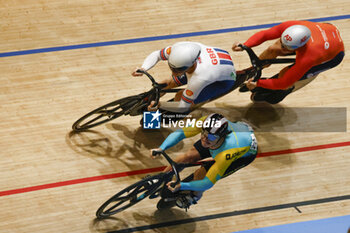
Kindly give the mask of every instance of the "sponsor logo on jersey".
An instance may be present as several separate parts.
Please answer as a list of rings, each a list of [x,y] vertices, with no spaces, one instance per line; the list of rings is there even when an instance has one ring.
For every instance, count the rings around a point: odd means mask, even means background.
[[[192,96],[193,94],[193,92],[192,91],[187,89],[186,92],[187,97],[188,96]]]

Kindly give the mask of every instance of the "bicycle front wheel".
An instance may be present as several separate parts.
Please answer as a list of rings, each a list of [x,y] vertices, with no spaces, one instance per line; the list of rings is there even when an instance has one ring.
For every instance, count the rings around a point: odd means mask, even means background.
[[[136,105],[140,103],[143,99],[139,96],[130,96],[107,104],[100,107],[88,113],[79,119],[72,125],[72,129],[77,132],[86,130],[99,125],[107,122],[117,118],[123,115]]]
[[[147,197],[157,190],[159,186],[163,183],[164,173],[159,173],[159,174],[146,178],[126,188],[113,196],[103,204],[99,208],[96,213],[97,218],[101,219],[108,217],[124,210],[134,205]]]

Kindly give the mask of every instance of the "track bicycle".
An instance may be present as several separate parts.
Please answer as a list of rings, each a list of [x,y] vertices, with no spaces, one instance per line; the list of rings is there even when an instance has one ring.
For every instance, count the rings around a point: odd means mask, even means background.
[[[174,186],[181,181],[179,173],[185,168],[203,165],[208,163],[212,163],[212,161],[204,161],[196,163],[176,163],[163,151],[153,151],[153,156],[160,154],[164,156],[171,166],[173,170],[166,172],[162,172],[152,176],[148,176],[122,190],[113,196],[100,206],[96,212],[97,218],[102,219],[123,211],[148,197],[151,199],[161,197],[163,202],[158,202],[157,208],[160,209],[170,208],[176,205],[175,204],[176,200],[183,198],[192,191],[180,191],[173,193],[167,188],[166,184],[175,178]],[[193,174],[184,179],[187,182],[193,179]],[[161,206],[160,207],[159,203],[166,203]]]
[[[185,89],[181,88],[165,89],[166,85],[157,83],[153,77],[146,71],[138,70],[137,72],[145,74],[149,78],[152,83],[152,87],[149,91],[136,95],[134,95],[117,100],[102,106],[86,114],[77,120],[72,126],[73,131],[78,132],[86,130],[102,124],[115,119],[121,116],[126,115],[135,116],[143,114],[143,112],[147,110],[147,106],[150,105],[151,101],[155,101],[154,106],[158,106],[159,100],[163,93],[175,93]],[[251,48],[241,45],[240,46],[248,53],[252,66],[246,69],[236,72],[236,81],[233,87],[225,93],[221,95],[192,107],[191,110],[193,110],[197,107],[221,97],[229,93],[242,85],[246,81],[253,77],[255,82],[261,77],[263,68],[267,65],[273,64],[290,63],[294,63],[295,59],[288,58],[282,59],[270,59],[260,60]]]

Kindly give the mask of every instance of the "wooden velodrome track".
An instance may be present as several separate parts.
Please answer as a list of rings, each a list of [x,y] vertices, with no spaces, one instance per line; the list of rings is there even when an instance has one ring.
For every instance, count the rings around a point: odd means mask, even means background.
[[[233,53],[230,49],[234,40],[243,42],[257,30],[242,27],[269,24],[295,19],[314,19],[330,17],[327,21],[338,26],[348,54],[350,45],[349,0],[323,1],[256,1],[161,1],[93,1],[89,0],[53,1],[0,1],[1,26],[0,45],[1,154],[0,167],[0,232],[122,232],[123,228],[131,231],[160,232],[230,232],[350,214],[350,155],[349,114],[350,101],[349,58],[345,57],[341,65],[322,74],[308,86],[289,96],[280,105],[260,110],[249,101],[249,94],[234,92],[200,109],[198,114],[204,114],[215,109],[232,120],[245,119],[257,126],[257,137],[262,154],[250,166],[219,182],[206,193],[198,205],[191,207],[188,212],[175,208],[166,212],[156,211],[156,200],[146,200],[108,220],[96,221],[94,215],[98,206],[117,191],[135,182],[147,174],[141,169],[162,167],[166,164],[164,160],[151,160],[148,150],[158,146],[172,130],[144,131],[139,126],[140,117],[125,117],[95,128],[91,133],[70,134],[72,123],[88,111],[113,100],[147,90],[150,86],[147,78],[132,78],[130,74],[153,51],[182,40],[189,40],[219,47],[230,51],[237,69],[249,67],[249,61],[245,53]],[[207,31],[202,35],[177,38],[166,37],[151,40],[127,41],[131,39],[181,34]],[[150,70],[152,74],[160,80],[170,75],[165,62]],[[304,107],[323,107],[330,113],[304,115],[295,109]],[[168,152],[174,156],[189,148],[196,139],[188,139]],[[336,107],[344,111],[342,120],[333,118]],[[274,66],[265,71],[266,77],[275,73],[282,67]],[[238,27],[235,31],[221,33],[208,31]],[[321,132],[305,129],[313,122]],[[267,43],[254,49],[259,53],[266,47]],[[112,45],[100,44],[93,43],[113,41]],[[290,125],[296,126],[298,130],[286,129]]]

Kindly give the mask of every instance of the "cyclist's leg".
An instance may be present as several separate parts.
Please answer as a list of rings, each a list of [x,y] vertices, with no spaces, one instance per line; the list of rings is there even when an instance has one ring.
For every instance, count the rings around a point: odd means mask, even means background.
[[[176,199],[175,204],[176,205],[181,208],[189,208],[189,206],[193,204],[197,204],[197,203],[201,198],[203,194],[203,192],[195,191],[180,191],[180,192]],[[204,178],[207,171],[206,170],[204,167],[200,167],[200,168],[195,171],[195,172],[191,174],[181,181],[182,182],[190,182],[194,180],[204,179],[202,178]]]
[[[255,160],[257,153],[255,153],[247,152],[247,153],[238,159],[231,163],[231,164],[228,169],[227,169],[222,177],[223,178],[224,178],[234,173],[240,169],[245,167]]]
[[[232,88],[235,82],[232,76],[227,76],[224,80],[215,82],[199,79],[201,78],[194,78],[189,81],[186,89],[182,94],[180,102],[178,105],[168,105],[168,108],[164,109],[170,109],[175,107],[177,108],[185,108],[186,114],[182,111],[177,111],[173,110],[173,111],[182,113],[182,115],[186,115],[199,105],[203,104],[208,101],[212,99],[217,98],[229,92]],[[175,109],[180,110],[182,109]]]
[[[159,210],[164,209],[168,209],[175,206],[176,204],[176,199],[177,195],[173,193],[168,189],[166,185],[164,185],[160,193],[161,198],[158,202],[157,205],[157,209]]]
[[[235,82],[232,78],[230,79],[221,81],[217,81],[213,83],[201,80],[196,80],[192,81],[191,86],[189,84],[188,89],[189,90],[185,93],[193,93],[193,91],[197,92],[199,94],[197,94],[192,97],[197,96],[193,99],[191,99],[193,103],[192,107],[197,104],[203,103],[206,101],[218,98],[226,94],[232,90],[234,86]],[[174,80],[171,82],[175,82],[179,85],[183,85],[187,83],[187,78],[186,76],[182,78],[176,77],[173,76]],[[180,101],[181,99],[184,95],[184,90],[180,90],[182,91],[177,92],[174,99],[170,100],[173,101]],[[188,114],[191,110],[187,111],[189,112],[183,113],[184,114]],[[186,97],[190,100],[190,96],[184,96]]]
[[[252,90],[251,100],[254,102],[266,102],[272,104],[276,104],[280,102],[288,95],[293,91],[294,87],[295,86],[292,87],[285,90],[273,90],[260,87],[258,87]],[[270,79],[276,79],[282,76],[292,65],[291,65],[284,68],[277,74],[271,77]]]
[[[344,56],[344,52],[340,52],[332,59],[319,65],[313,67],[308,71],[304,74],[302,78],[294,84],[294,86],[288,89],[284,90],[270,90],[266,89],[262,90],[259,90],[252,94],[251,99],[256,102],[263,101],[273,104],[281,102],[285,97],[291,93],[296,91],[305,86],[315,79],[319,73],[320,73],[335,67],[340,64]],[[277,78],[285,73],[291,66],[283,68],[279,74],[270,78]]]
[[[158,209],[168,209],[175,206],[176,205],[176,201],[178,201],[178,205],[181,207],[184,206],[182,202],[181,201],[186,199],[182,199],[187,196],[188,194],[189,198],[185,200],[191,200],[192,197],[193,201],[195,196],[194,192],[185,191],[187,192],[185,193],[180,192],[176,193],[173,193],[168,189],[164,186],[161,193],[161,200],[158,201],[157,206]],[[192,173],[180,182],[189,182],[193,180],[194,180],[194,174],[196,173]],[[199,200],[199,197],[198,199],[195,200]]]
[[[177,196],[176,201],[175,203],[178,207],[187,209],[190,206],[194,204],[197,204],[200,199],[201,199],[203,195],[203,191],[182,191],[178,197]],[[194,173],[182,180],[182,182],[189,182],[193,180],[199,180],[204,178],[207,172],[207,170],[203,167],[201,167],[194,172]],[[214,164],[215,160],[213,163]]]
[[[315,79],[318,75],[320,73],[333,68],[340,64],[342,61],[344,56],[344,52],[339,52],[334,58],[319,65],[313,67],[303,75],[303,76],[300,80],[295,83],[295,87],[293,91],[294,93],[297,89],[298,90],[305,86]]]
[[[226,94],[231,90],[235,83],[235,81],[233,80],[224,80],[222,81],[217,81],[208,85],[201,90],[199,94],[194,101],[194,104],[198,104],[206,101],[209,100],[215,99],[221,96]]]
[[[255,149],[249,151],[240,158],[231,163],[231,164],[225,172],[222,178],[223,178],[232,174],[242,168],[248,165],[256,159],[257,153],[258,149],[257,149],[257,144],[254,144],[256,148],[252,148]],[[193,192],[189,195],[177,202],[177,205],[182,208],[187,208],[192,204],[197,204],[197,203],[201,198],[204,192],[200,192],[196,191],[198,192]],[[214,160],[212,163],[200,168],[194,174],[194,180],[198,180],[203,179],[210,168],[215,162]],[[202,146],[196,145],[200,147]],[[203,148],[199,149],[202,150]]]
[[[228,176],[234,173],[240,169],[248,165],[255,160],[256,157],[258,153],[259,149],[257,140],[254,134],[253,130],[250,125],[247,124],[243,122],[241,124],[245,125],[251,133],[250,138],[251,136],[251,143],[249,151],[244,154],[243,156],[232,162],[226,170],[222,177],[223,178]]]
[[[306,79],[300,80],[295,83],[294,86],[295,87],[292,92],[294,92],[300,89],[308,84],[315,79],[318,75],[319,74],[314,74],[316,75],[311,76]]]
[[[248,152],[240,158],[231,163],[231,164],[225,172],[222,178],[224,178],[232,174],[242,168],[248,165],[252,162],[253,162],[256,157],[257,153],[252,153]],[[184,205],[187,205],[187,209],[191,204],[196,204],[201,198],[204,192],[202,192],[196,191],[198,192],[193,192],[191,196],[187,197],[186,200],[182,200],[188,202]],[[205,176],[210,167],[210,165],[206,170],[203,166],[195,172],[199,171],[196,178],[196,172],[195,174],[195,178],[193,179],[203,179]]]
[[[293,87],[286,90],[269,90],[267,89],[260,91],[252,93],[251,98],[252,101],[255,102],[266,102],[272,104],[276,104],[280,102],[288,95],[293,92],[294,87],[293,85]]]
[[[185,195],[179,196],[181,197],[177,199],[176,204],[178,207],[183,208],[189,208],[189,206],[193,204],[197,204],[200,199],[202,198],[204,191],[191,191],[191,192]],[[181,182],[189,182],[193,180],[199,180],[203,179],[210,168],[215,162],[216,161],[212,161],[196,170],[193,174],[189,176]]]

